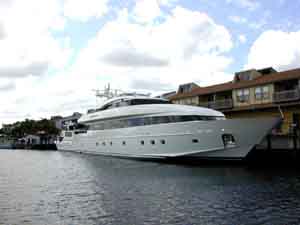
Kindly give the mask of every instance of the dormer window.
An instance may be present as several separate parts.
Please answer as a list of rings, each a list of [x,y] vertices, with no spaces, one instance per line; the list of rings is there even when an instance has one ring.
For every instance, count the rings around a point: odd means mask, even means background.
[[[180,85],[178,89],[178,93],[188,93],[190,92],[195,88],[199,87],[197,84],[193,83],[189,83],[181,85]]]
[[[179,89],[180,93],[186,93],[191,91],[191,86],[190,85],[187,85],[180,87],[180,91]]]

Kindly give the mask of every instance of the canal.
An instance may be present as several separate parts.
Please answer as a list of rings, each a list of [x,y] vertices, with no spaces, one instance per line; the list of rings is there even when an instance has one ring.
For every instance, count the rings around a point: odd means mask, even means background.
[[[300,224],[300,173],[295,169],[252,169],[245,166],[235,166],[199,165],[195,166],[148,162],[55,151],[0,150],[0,224],[118,224],[226,224],[268,224],[273,225],[280,224]]]

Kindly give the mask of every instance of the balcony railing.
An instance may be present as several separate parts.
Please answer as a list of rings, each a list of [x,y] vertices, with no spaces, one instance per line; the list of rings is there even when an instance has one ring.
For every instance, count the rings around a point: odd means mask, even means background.
[[[203,102],[199,104],[200,106],[216,109],[226,109],[231,108],[233,107],[233,103],[232,99],[226,99],[222,100],[219,100],[207,102]]]
[[[273,96],[273,98],[274,102],[278,102],[291,101],[299,100],[300,98],[300,91],[298,89],[294,89],[294,90],[283,91],[279,92],[275,92]]]

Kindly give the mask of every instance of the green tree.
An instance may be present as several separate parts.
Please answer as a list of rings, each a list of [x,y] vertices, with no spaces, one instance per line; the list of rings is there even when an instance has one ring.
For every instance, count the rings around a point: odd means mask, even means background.
[[[58,135],[60,131],[60,130],[56,128],[55,123],[51,120],[46,119],[42,119],[37,121],[28,119],[25,119],[25,121],[19,121],[12,124],[6,125],[5,126],[11,129],[6,129],[6,133],[4,132],[6,134],[15,138],[20,138],[25,136],[29,134],[36,135],[40,134],[47,135]]]

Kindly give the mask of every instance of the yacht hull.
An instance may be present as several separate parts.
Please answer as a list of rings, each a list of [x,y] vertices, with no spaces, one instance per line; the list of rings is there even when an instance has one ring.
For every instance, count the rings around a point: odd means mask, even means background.
[[[255,145],[260,143],[263,139],[281,120],[277,118],[268,118],[266,119],[232,119],[212,121],[195,121],[176,123],[163,124],[106,130],[90,130],[85,133],[77,133],[73,131],[70,137],[64,137],[63,140],[57,143],[57,149],[59,150],[79,152],[131,158],[156,159],[192,158],[195,159],[199,158],[214,159],[241,159],[245,158]],[[235,143],[228,145],[224,144],[223,134],[229,134],[233,136]]]

